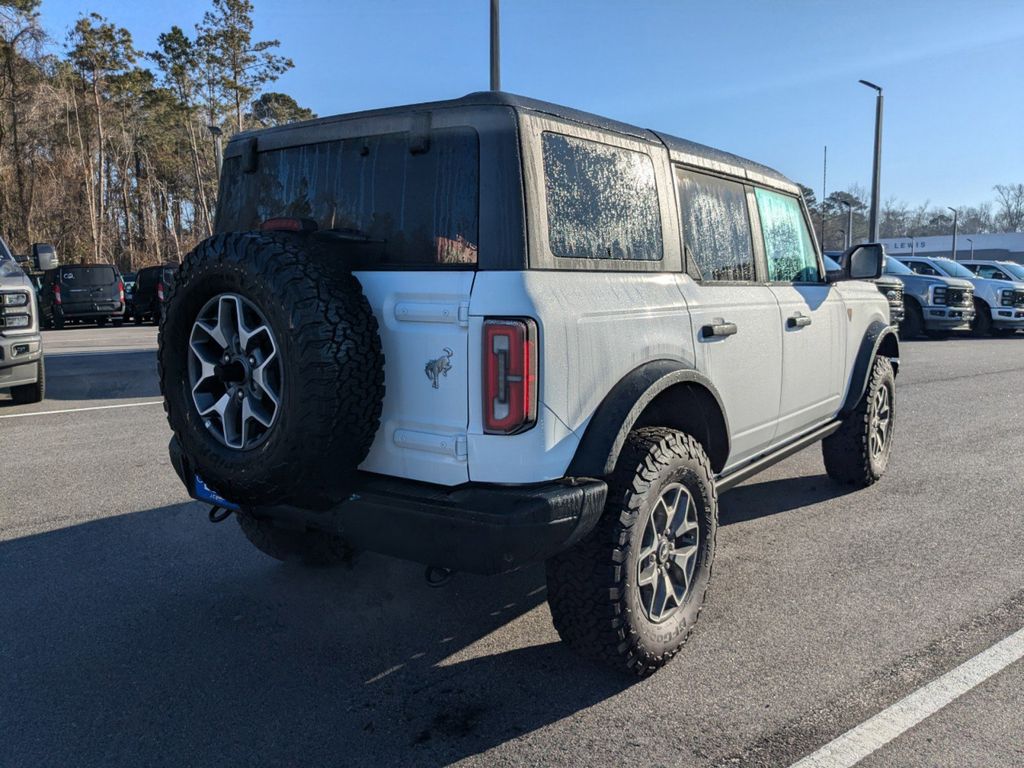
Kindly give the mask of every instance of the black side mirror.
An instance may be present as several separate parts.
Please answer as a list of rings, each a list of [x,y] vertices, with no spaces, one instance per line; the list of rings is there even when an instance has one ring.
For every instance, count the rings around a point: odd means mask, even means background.
[[[843,269],[841,273],[829,272],[826,278],[831,282],[837,282],[841,280],[873,280],[878,278],[883,274],[886,255],[884,247],[881,243],[866,243],[853,246],[844,252],[840,259]]]
[[[46,271],[55,269],[59,266],[59,262],[55,248],[52,245],[44,243],[36,243],[32,245],[33,255],[33,259],[36,269],[40,271]]]

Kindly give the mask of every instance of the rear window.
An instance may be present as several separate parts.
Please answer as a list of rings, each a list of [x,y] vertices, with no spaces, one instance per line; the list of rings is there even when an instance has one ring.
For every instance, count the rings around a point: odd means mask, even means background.
[[[113,267],[105,265],[89,266],[81,266],[69,265],[59,268],[60,282],[70,287],[76,287],[109,285],[116,282],[116,277]]]
[[[257,171],[243,174],[240,157],[225,159],[216,228],[221,232],[256,230],[265,219],[277,217],[301,217],[315,220],[320,230],[336,230],[362,235],[369,241],[345,250],[358,266],[475,266],[478,252],[479,145],[476,131],[470,128],[433,129],[425,146],[406,132],[325,142],[259,153]]]
[[[651,158],[646,154],[596,142],[545,132],[543,136],[543,146],[549,245],[551,252],[557,257],[569,258],[656,261],[662,258],[663,249],[661,224],[654,168]]]

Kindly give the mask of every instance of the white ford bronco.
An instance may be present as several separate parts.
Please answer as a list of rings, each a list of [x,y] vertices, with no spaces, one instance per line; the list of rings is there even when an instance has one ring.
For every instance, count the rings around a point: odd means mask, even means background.
[[[246,537],[273,557],[331,564],[360,548],[425,563],[433,574],[459,570],[490,575],[545,560],[552,619],[561,637],[579,652],[646,675],[666,663],[681,647],[703,606],[714,554],[719,494],[792,453],[821,440],[827,474],[843,484],[870,485],[884,473],[892,446],[898,344],[885,298],[870,281],[882,274],[883,249],[875,243],[850,249],[842,273],[827,275],[797,186],[769,168],[694,143],[539,101],[491,92],[445,101],[328,118],[235,136],[225,152],[215,234],[185,258],[162,319],[159,361],[175,469],[192,495],[211,504],[211,520],[235,512]]]

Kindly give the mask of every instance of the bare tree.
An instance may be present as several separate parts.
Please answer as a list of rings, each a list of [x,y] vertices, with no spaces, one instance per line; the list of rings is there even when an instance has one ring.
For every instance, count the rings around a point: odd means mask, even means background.
[[[997,203],[999,207],[997,218],[1003,231],[1016,232],[1024,230],[1024,182],[1014,184],[998,184],[993,188],[997,195]]]

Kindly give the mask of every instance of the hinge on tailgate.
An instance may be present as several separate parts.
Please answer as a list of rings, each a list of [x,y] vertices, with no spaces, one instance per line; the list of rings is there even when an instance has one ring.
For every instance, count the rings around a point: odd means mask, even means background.
[[[468,445],[467,436],[463,435],[458,435],[455,440],[455,455],[458,460],[466,460],[468,457]]]
[[[468,326],[469,322],[469,302],[460,302],[458,310],[458,324],[461,326]]]

